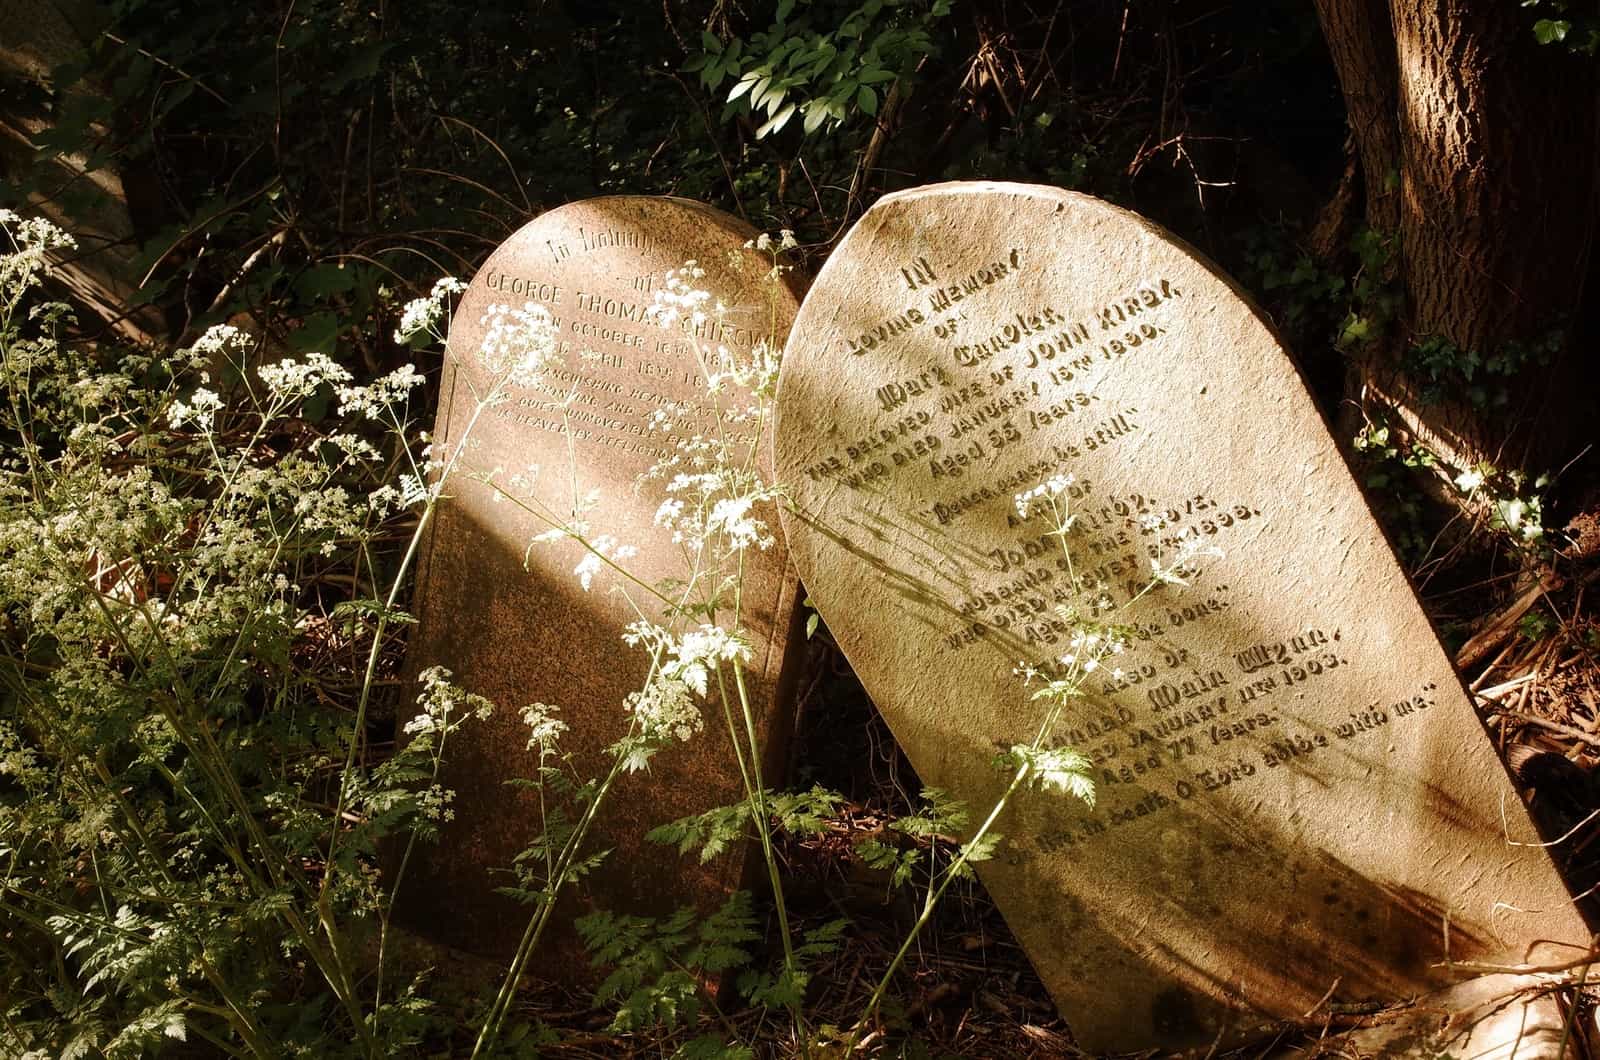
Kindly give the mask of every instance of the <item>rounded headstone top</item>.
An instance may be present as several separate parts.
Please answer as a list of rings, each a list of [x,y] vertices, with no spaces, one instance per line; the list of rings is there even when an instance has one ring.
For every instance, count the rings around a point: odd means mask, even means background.
[[[455,818],[420,868],[424,901],[450,902],[450,917],[434,916],[432,931],[475,951],[504,952],[517,943],[503,928],[527,913],[494,891],[496,877],[538,833],[541,807],[535,794],[506,785],[540,768],[516,709],[532,702],[555,704],[569,727],[559,745],[582,776],[605,775],[608,749],[629,730],[628,701],[652,673],[648,653],[624,646],[622,633],[640,618],[671,625],[667,606],[638,585],[688,584],[698,572],[658,513],[669,499],[666,478],[641,476],[679,451],[657,413],[705,403],[709,363],[721,346],[743,357],[764,343],[781,344],[799,303],[791,286],[772,283],[770,255],[745,245],[757,235],[746,223],[710,206],[676,197],[610,196],[565,204],[523,225],[486,259],[462,296],[449,338],[433,452],[450,454],[471,424],[471,442],[439,508],[419,575],[417,628],[408,650],[408,669],[445,664],[464,687],[501,705],[499,714],[454,738],[446,782],[456,791]],[[605,865],[584,879],[584,890],[598,907],[657,916],[682,905],[716,906],[739,884],[742,847],[702,865],[644,840],[650,828],[738,800],[742,789],[726,727],[708,722],[689,744],[662,750],[646,771],[624,776],[593,834],[594,849],[613,850]],[[779,749],[790,710],[782,704],[796,582],[781,541],[744,557],[740,618],[752,651],[746,677],[762,733]],[[490,306],[521,308],[528,302],[548,310],[558,337],[556,357],[534,385],[509,387],[504,401],[476,411],[493,373],[480,359]],[[622,563],[635,581],[631,600],[606,573],[583,576],[591,554],[575,539],[532,543],[556,521],[587,524],[589,541],[637,550]],[[671,273],[694,261],[689,284],[710,294],[703,313],[664,328],[650,311]],[[570,936],[562,954],[577,969],[586,965]],[[741,444],[751,425],[733,425],[722,436]]]
[[[1044,714],[1018,668],[1073,681],[1077,690],[1045,745],[1074,747],[1089,760],[1097,805],[1040,790],[1019,793],[997,825],[1008,840],[978,871],[1085,1049],[1203,1046],[1254,1022],[1301,1014],[1323,1001],[1405,996],[1447,977],[1445,958],[1520,961],[1571,956],[1588,938],[1557,873],[1537,840],[1449,662],[1287,354],[1260,315],[1210,263],[1150,221],[1085,195],[1033,185],[965,181],[894,193],[870,208],[820,271],[793,326],[780,375],[774,461],[791,499],[784,526],[805,589],[926,784],[953,793],[981,820],[1011,780],[992,766],[997,753],[1035,740]],[[1091,623],[1120,625],[1128,649],[1087,673],[1077,634]],[[1066,528],[1017,498],[1043,484]]]

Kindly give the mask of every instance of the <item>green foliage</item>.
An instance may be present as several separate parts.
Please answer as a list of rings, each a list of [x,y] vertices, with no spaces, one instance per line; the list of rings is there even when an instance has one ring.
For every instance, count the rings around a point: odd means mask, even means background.
[[[1463,349],[1442,336],[1429,336],[1409,347],[1402,356],[1402,366],[1408,376],[1421,384],[1420,398],[1426,402],[1436,403],[1451,397],[1461,397],[1474,408],[1483,411],[1504,408],[1512,399],[1511,381],[1525,371],[1546,366],[1562,351],[1564,331],[1557,327],[1530,342],[1508,341],[1492,352]]]
[[[1347,350],[1369,343],[1385,332],[1397,318],[1403,307],[1403,295],[1393,276],[1393,259],[1398,239],[1397,235],[1364,228],[1352,239],[1352,248],[1358,261],[1358,270],[1351,284],[1351,308],[1339,330],[1336,344],[1340,349]]]
[[[857,843],[856,851],[866,866],[890,873],[890,888],[897,888],[908,882],[929,860],[930,853],[940,841],[952,847],[960,844],[954,837],[966,830],[971,817],[964,803],[939,787],[925,787],[921,794],[922,804],[915,813],[895,819],[889,825],[890,830],[904,836],[909,843],[887,843],[878,839],[866,839]]]
[[[797,1008],[804,1003],[806,990],[811,978],[806,966],[839,950],[848,923],[845,919],[835,919],[802,931],[793,949],[793,961],[775,973],[754,968],[741,974],[738,983],[739,990],[755,1004],[771,1008]]]
[[[1428,556],[1435,540],[1426,530],[1427,514],[1414,478],[1418,472],[1440,475],[1442,467],[1438,455],[1408,436],[1391,430],[1385,423],[1369,423],[1353,440],[1354,449],[1363,460],[1364,484],[1376,495],[1398,550],[1407,562],[1419,566]],[[1554,481],[1547,475],[1536,476],[1530,484],[1525,473],[1483,463],[1460,472],[1449,483],[1459,492],[1461,508],[1476,519],[1476,528],[1494,531],[1494,538],[1514,551],[1536,554],[1548,548],[1543,522],[1544,494]]]
[[[724,120],[736,112],[762,118],[755,135],[758,139],[781,131],[798,114],[804,134],[835,129],[856,113],[875,116],[889,84],[913,76],[918,63],[936,52],[931,30],[951,11],[951,0],[868,0],[848,10],[819,0],[779,0],[771,26],[744,39],[734,37],[725,42],[706,29],[701,36],[702,51],[690,59],[684,71],[698,73],[702,84],[713,92],[729,81]]]
[[[752,1049],[741,1044],[726,1042],[721,1036],[705,1035],[691,1040],[678,1048],[672,1055],[671,1060],[753,1060],[755,1054]]]
[[[647,834],[648,841],[664,845],[675,845],[681,855],[697,851],[700,862],[705,863],[725,852],[732,844],[746,842],[753,838],[751,827],[753,816],[752,800],[747,799],[728,806],[718,807],[656,827]],[[764,802],[767,812],[776,826],[792,835],[801,836],[816,835],[826,830],[828,820],[844,800],[840,795],[817,786],[803,792],[767,791]]]
[[[1520,636],[1531,641],[1542,641],[1560,629],[1560,622],[1552,616],[1542,611],[1534,610],[1527,613],[1518,620],[1517,631]]]
[[[1405,561],[1413,566],[1422,562],[1429,550],[1431,538],[1426,529],[1426,509],[1409,473],[1433,467],[1436,461],[1430,451],[1412,444],[1386,424],[1368,424],[1353,440],[1353,448],[1360,458],[1364,486],[1378,498],[1385,525],[1397,550]]]
[[[136,1057],[174,1040],[226,1043],[223,1051],[318,1050],[339,1041],[338,1054],[378,1056],[407,1045],[427,1004],[414,992],[363,997],[345,955],[382,936],[393,895],[375,856],[382,842],[413,843],[449,816],[449,794],[437,781],[447,736],[488,705],[458,692],[440,671],[425,676],[421,713],[406,727],[414,739],[383,761],[363,753],[371,670],[358,695],[327,687],[307,644],[308,629],[332,637],[349,659],[378,655],[398,611],[372,580],[387,519],[408,507],[385,479],[394,459],[405,460],[407,383],[395,378],[365,389],[324,356],[263,364],[251,339],[230,327],[211,330],[190,348],[166,355],[65,341],[66,310],[36,301],[44,251],[71,245],[59,232],[0,210],[0,563],[0,839],[0,927],[9,957],[0,968],[4,1051]],[[268,445],[319,391],[334,386],[351,410],[327,443],[283,450]],[[345,572],[347,622],[327,622],[312,590],[334,597],[325,579]],[[237,380],[225,397],[214,376]]]
[[[1027,786],[1036,791],[1052,791],[1074,797],[1092,807],[1096,801],[1091,760],[1080,752],[1069,747],[1038,748],[1027,745],[1016,745],[1008,752],[995,758],[996,767],[1004,771],[1021,773]]]
[[[613,969],[596,991],[596,1004],[616,1003],[617,1010],[610,1027],[618,1031],[693,1023],[704,1005],[701,983],[705,976],[717,976],[751,963],[750,945],[760,940],[749,892],[736,892],[720,909],[702,918],[690,907],[661,920],[599,911],[576,920],[577,928],[596,965]]]
[[[1600,20],[1586,10],[1574,11],[1570,0],[1522,0],[1522,7],[1539,16],[1532,24],[1531,33],[1540,45],[1557,45],[1574,54],[1594,56],[1600,48]]]
[[[1292,347],[1310,347],[1325,340],[1333,325],[1345,311],[1348,299],[1348,286],[1345,278],[1297,245],[1286,227],[1280,224],[1252,226],[1241,234],[1240,276],[1252,290],[1259,291],[1272,307],[1274,320],[1290,339]]]

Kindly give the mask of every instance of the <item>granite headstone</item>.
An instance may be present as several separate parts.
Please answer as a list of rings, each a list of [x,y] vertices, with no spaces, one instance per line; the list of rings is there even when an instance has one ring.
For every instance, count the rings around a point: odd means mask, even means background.
[[[639,551],[623,565],[644,583],[688,576],[683,549],[653,520],[666,494],[661,479],[635,485],[642,473],[672,451],[672,438],[650,428],[652,411],[703,396],[703,379],[690,343],[746,354],[767,335],[781,345],[798,304],[790,287],[769,281],[770,258],[744,245],[756,234],[745,223],[705,205],[676,198],[616,196],[577,202],[549,211],[519,230],[486,260],[461,298],[450,333],[433,447],[437,455],[451,452],[489,381],[479,358],[488,306],[536,303],[554,315],[561,352],[539,388],[519,389],[477,418],[462,469],[453,475],[425,544],[416,597],[417,627],[407,653],[407,674],[443,664],[463,687],[498,704],[496,716],[451,738],[444,785],[455,790],[454,815],[407,881],[406,910],[427,936],[476,952],[502,955],[515,947],[529,911],[493,890],[513,882],[504,870],[540,830],[537,795],[506,782],[532,776],[538,764],[518,710],[533,702],[556,705],[570,728],[561,741],[580,777],[599,776],[609,760],[604,751],[627,729],[626,697],[647,678],[649,656],[622,643],[624,627],[641,616],[661,621],[647,594],[610,592],[603,573],[587,591],[574,571],[586,552],[574,541],[530,544],[548,525],[528,509],[571,512],[574,495],[598,490],[599,507],[586,515],[594,538],[606,533]],[[654,756],[647,771],[626,774],[610,796],[586,849],[612,852],[558,916],[563,923],[587,908],[654,915],[688,904],[713,907],[740,883],[745,852],[736,849],[705,864],[643,839],[651,827],[742,798],[741,774],[719,708],[708,707],[704,731],[686,745],[672,745]],[[794,576],[781,541],[765,551],[749,550],[744,575],[744,620],[753,645],[749,684],[772,765],[779,759],[789,722],[787,658],[797,596]],[[726,312],[679,331],[662,330],[646,313],[668,274],[691,260],[706,274],[695,282],[724,303]],[[513,503],[475,476],[492,470]],[[570,954],[570,933],[554,949]]]

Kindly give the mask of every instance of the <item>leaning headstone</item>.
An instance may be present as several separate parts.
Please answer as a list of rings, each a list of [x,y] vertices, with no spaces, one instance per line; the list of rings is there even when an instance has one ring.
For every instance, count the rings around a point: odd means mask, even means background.
[[[473,425],[463,467],[452,475],[426,545],[414,607],[419,622],[407,652],[407,674],[443,664],[468,691],[488,697],[501,708],[491,720],[450,737],[444,786],[454,789],[453,817],[401,893],[412,920],[432,938],[483,954],[514,950],[530,910],[494,891],[513,882],[504,870],[541,830],[538,795],[506,782],[533,776],[539,764],[518,711],[533,702],[556,705],[569,730],[560,740],[581,778],[601,775],[628,723],[627,696],[641,688],[650,669],[646,653],[623,645],[623,630],[641,617],[663,621],[647,593],[607,591],[618,580],[599,571],[590,586],[575,573],[586,552],[576,542],[532,543],[549,525],[531,511],[571,512],[574,498],[598,490],[598,506],[586,513],[592,539],[604,534],[638,551],[622,565],[644,583],[688,578],[684,548],[654,519],[667,495],[662,479],[635,485],[640,476],[673,450],[673,437],[651,429],[652,412],[705,393],[693,349],[725,346],[743,356],[769,334],[781,345],[798,304],[790,289],[768,281],[771,260],[744,245],[755,234],[747,225],[711,207],[677,198],[609,197],[572,203],[550,211],[520,229],[486,260],[459,301],[449,338],[433,451],[441,460],[454,449],[489,381],[479,356],[490,305],[543,305],[559,328],[560,356],[536,389],[512,388],[509,400],[484,411]],[[714,906],[741,882],[742,849],[705,863],[644,840],[648,829],[743,797],[739,769],[720,708],[707,708],[703,733],[658,752],[645,771],[625,774],[609,796],[585,850],[611,854],[558,915],[563,924],[589,907],[652,916],[686,905]],[[787,652],[797,586],[781,542],[764,551],[747,551],[742,602],[753,649],[749,688],[774,763],[786,733]],[[725,303],[725,312],[671,333],[645,317],[657,289],[690,259],[706,273],[694,283]],[[498,468],[492,479],[511,496],[500,499],[480,475]],[[571,935],[550,940],[570,957]]]
[[[1067,654],[1071,624],[1055,611],[1062,604],[1133,624],[1132,647],[1090,679],[1057,734],[1092,759],[1098,804],[1027,791],[998,824],[1006,843],[978,871],[1084,1048],[1205,1047],[1270,1019],[1302,1015],[1319,1004],[1404,996],[1458,978],[1446,961],[1536,962],[1581,954],[1588,935],[1424,615],[1289,359],[1256,311],[1209,265],[1155,225],[1095,199],[1046,187],[960,182],[887,196],[860,219],[816,279],[791,334],[780,379],[775,461],[793,497],[784,528],[805,588],[925,782],[961,796],[979,821],[1010,779],[990,765],[997,752],[1032,740],[1041,711],[1013,671]],[[1040,518],[1019,519],[1013,496],[1049,478],[1070,475],[1072,574]],[[1133,598],[1189,536],[1223,551],[1197,577]]]

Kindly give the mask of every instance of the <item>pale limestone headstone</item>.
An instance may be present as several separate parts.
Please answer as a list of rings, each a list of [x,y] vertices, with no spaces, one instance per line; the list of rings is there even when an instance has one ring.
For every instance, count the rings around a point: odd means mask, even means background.
[[[1400,997],[1457,977],[1442,961],[1563,959],[1584,951],[1586,931],[1490,745],[1445,655],[1289,359],[1255,310],[1213,268],[1172,237],[1137,216],[1080,194],[1026,185],[957,182],[889,195],[864,215],[819,274],[792,331],[780,380],[776,462],[793,495],[785,530],[805,588],[926,784],[953,791],[981,818],[1008,780],[990,764],[997,751],[1031,740],[1040,709],[1013,673],[1018,664],[1048,662],[1067,646],[1054,606],[1108,595],[1120,606],[1150,577],[1153,545],[1170,555],[1187,530],[1222,550],[1188,589],[1165,585],[1119,616],[1138,625],[1120,680],[1100,671],[1059,735],[1094,759],[1099,805],[1029,792],[999,822],[1007,843],[979,873],[1086,1049],[1205,1046],[1272,1018],[1302,1015],[1319,1002]],[[1074,594],[1042,520],[1016,521],[1012,496],[1051,476],[1072,474],[1076,574],[1095,588]]]
[[[452,450],[488,383],[478,356],[488,306],[540,304],[557,318],[563,355],[542,389],[513,390],[510,400],[485,412],[472,429],[467,468],[488,471],[517,499],[533,498],[558,514],[571,510],[574,491],[599,490],[600,506],[588,516],[593,530],[639,550],[622,565],[646,583],[689,576],[683,548],[653,519],[667,494],[661,479],[636,489],[636,479],[672,449],[672,437],[650,430],[650,414],[665,403],[694,400],[704,385],[687,337],[646,320],[646,311],[670,272],[695,259],[707,275],[694,282],[726,303],[725,317],[700,324],[695,341],[745,354],[767,334],[781,344],[798,303],[791,290],[768,282],[769,257],[743,246],[754,234],[747,225],[709,206],[677,198],[607,197],[562,205],[524,226],[486,260],[459,301],[450,335],[433,449],[442,458]],[[503,870],[539,831],[536,796],[505,782],[532,776],[537,764],[518,710],[534,701],[557,705],[570,730],[561,740],[585,777],[603,774],[606,748],[626,731],[625,697],[647,677],[648,656],[622,643],[623,628],[640,617],[603,571],[586,592],[574,570],[585,554],[575,542],[530,545],[547,524],[463,472],[455,473],[427,541],[413,609],[420,620],[406,654],[408,674],[444,664],[464,687],[500,705],[496,717],[450,738],[445,785],[455,789],[454,816],[403,888],[411,917],[428,935],[478,952],[503,953],[515,947],[529,911],[492,891],[511,882]],[[708,707],[703,734],[658,753],[647,771],[625,776],[610,796],[586,849],[612,853],[559,918],[564,922],[587,908],[655,915],[689,904],[713,907],[740,883],[745,853],[739,849],[705,864],[643,839],[649,828],[740,799],[744,790],[720,706]],[[786,657],[796,598],[794,577],[781,541],[766,551],[748,550],[742,605],[754,647],[750,688],[769,747],[769,781],[788,726]],[[660,622],[660,607],[635,591],[647,617]],[[579,974],[568,948],[563,974]]]

